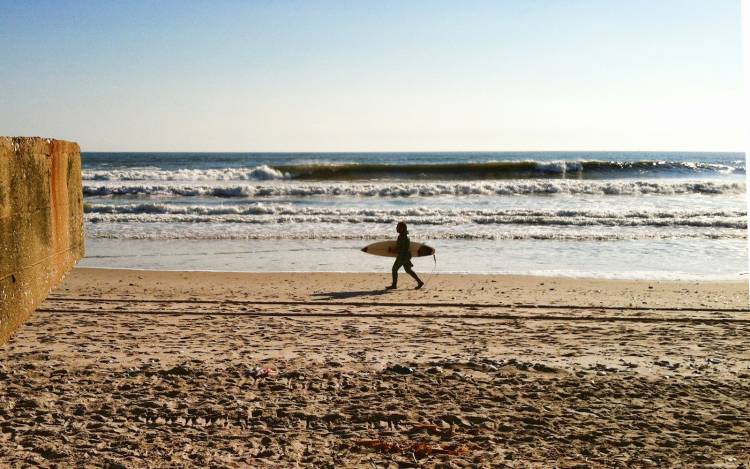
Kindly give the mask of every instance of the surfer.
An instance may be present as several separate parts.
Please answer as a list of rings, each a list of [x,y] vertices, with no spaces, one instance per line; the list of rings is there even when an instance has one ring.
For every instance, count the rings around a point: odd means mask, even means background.
[[[396,230],[399,235],[397,239],[397,256],[392,268],[392,284],[385,289],[397,289],[398,271],[403,265],[404,271],[417,281],[417,285],[415,289],[420,289],[424,284],[412,269],[413,265],[411,261],[410,242],[408,236],[407,225],[403,222],[399,222],[396,227]]]

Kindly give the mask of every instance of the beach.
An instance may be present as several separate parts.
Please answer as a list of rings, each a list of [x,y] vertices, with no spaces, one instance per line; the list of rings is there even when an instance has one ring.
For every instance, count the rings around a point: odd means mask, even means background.
[[[561,2],[133,2],[5,2],[0,21],[4,47],[0,135],[0,468],[545,468],[663,468],[750,469],[750,284],[747,80],[743,75],[750,16],[734,2]]]
[[[508,275],[432,275],[421,292],[404,275],[396,292],[384,292],[389,275],[370,273],[251,273],[121,270],[76,268],[0,351],[0,465],[55,467],[299,467],[746,467],[750,462],[748,403],[750,394],[750,322],[747,281],[619,280]]]

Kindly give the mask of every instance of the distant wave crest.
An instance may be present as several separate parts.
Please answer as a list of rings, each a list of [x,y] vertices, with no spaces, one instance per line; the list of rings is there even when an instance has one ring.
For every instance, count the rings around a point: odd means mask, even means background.
[[[144,168],[101,170],[83,170],[82,175],[83,180],[96,181],[215,181],[264,180],[285,179],[289,175],[267,165],[262,165],[251,168],[192,169],[186,169],[166,170],[154,168]]]
[[[274,166],[262,165],[250,168],[184,169],[169,170],[153,168],[140,168],[97,170],[83,170],[83,179],[89,181],[227,181],[288,179],[303,180],[338,180],[342,181],[378,179],[455,180],[473,180],[560,178],[608,179],[624,177],[665,176],[683,176],[713,174],[744,174],[745,169],[744,162],[739,160],[727,164],[675,161],[606,161],[592,160],[570,161],[525,161],[463,162],[435,164],[385,164],[381,163],[301,164],[291,164]]]

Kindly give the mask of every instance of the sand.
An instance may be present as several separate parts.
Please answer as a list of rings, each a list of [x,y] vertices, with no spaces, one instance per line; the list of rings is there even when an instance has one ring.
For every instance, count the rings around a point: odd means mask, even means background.
[[[399,291],[383,292],[388,275],[299,273],[260,274],[76,269],[8,343],[0,348],[0,466],[85,467],[611,467],[750,467],[750,318],[747,283],[626,281],[508,276],[439,275],[428,277],[426,289],[414,292],[412,279],[402,278]]]

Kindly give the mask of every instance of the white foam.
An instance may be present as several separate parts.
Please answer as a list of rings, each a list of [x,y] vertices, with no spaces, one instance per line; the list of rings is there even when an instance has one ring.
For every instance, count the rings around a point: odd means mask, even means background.
[[[747,227],[747,218],[743,212],[728,210],[630,210],[624,211],[606,210],[470,209],[434,208],[417,206],[401,209],[347,208],[336,208],[257,203],[249,205],[189,205],[154,203],[135,204],[86,204],[87,220],[94,222],[191,222],[272,224],[291,221],[308,224],[325,223],[374,223],[389,224],[399,220],[418,225],[448,225],[471,224],[483,225],[504,224],[587,226],[658,226],[667,228],[677,226],[712,227],[741,229]]]
[[[560,174],[575,173],[579,173],[583,171],[583,162],[577,161],[551,161],[549,162],[535,162],[535,165],[538,171],[545,173]]]
[[[143,213],[139,214],[86,214],[86,233],[92,237],[159,239],[373,239],[391,237],[395,221],[405,220],[423,237],[434,239],[487,239],[586,240],[681,239],[744,239],[746,235],[746,218],[733,219],[685,218],[674,219],[630,218],[592,218],[570,217],[565,218],[525,217],[488,219],[483,223],[476,218],[420,216],[409,217],[382,215],[315,215],[303,214],[253,215],[214,215],[158,214]]]
[[[285,196],[304,197],[326,196],[369,197],[416,197],[480,195],[484,196],[505,195],[605,195],[613,196],[710,194],[745,194],[745,182],[693,181],[627,181],[515,180],[510,181],[438,183],[434,182],[384,183],[288,183],[276,182],[272,184],[255,183],[237,184],[213,184],[199,185],[182,183],[168,184],[113,183],[96,185],[84,184],[84,196],[191,196],[214,197],[281,197]]]
[[[286,174],[267,165],[261,165],[251,168],[190,169],[182,169],[168,170],[149,168],[140,168],[105,170],[83,170],[82,175],[83,180],[100,181],[228,181],[251,180],[271,180],[288,178]]]

